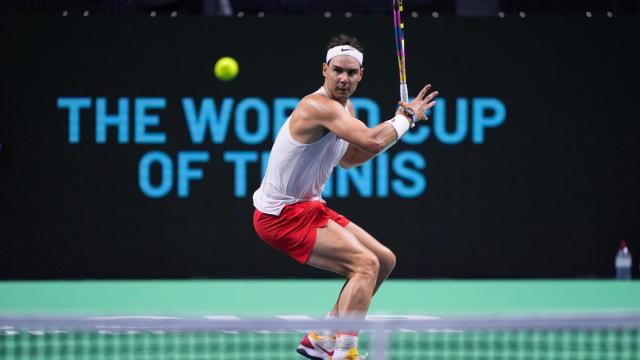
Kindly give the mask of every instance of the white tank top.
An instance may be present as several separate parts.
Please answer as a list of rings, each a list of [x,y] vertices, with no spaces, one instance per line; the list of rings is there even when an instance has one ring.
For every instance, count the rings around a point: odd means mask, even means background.
[[[320,139],[310,144],[304,144],[297,141],[292,137],[289,129],[291,115],[279,131],[273,146],[269,159],[266,172],[260,187],[253,193],[253,203],[255,208],[264,213],[278,216],[285,205],[306,201],[316,200],[324,202],[322,195],[325,184],[347,149],[348,143],[334,134],[329,132]],[[316,93],[328,96],[322,86]],[[346,105],[344,110],[348,112]]]

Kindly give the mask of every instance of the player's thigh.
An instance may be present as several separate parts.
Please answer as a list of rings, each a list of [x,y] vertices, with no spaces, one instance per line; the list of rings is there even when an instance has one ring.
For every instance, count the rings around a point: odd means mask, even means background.
[[[357,271],[358,267],[368,262],[375,261],[375,255],[362,244],[354,235],[332,220],[329,220],[326,226],[322,228],[318,228],[315,243],[307,264],[322,269],[330,271],[346,276],[351,273]]]
[[[363,245],[377,256],[380,261],[381,265],[384,265],[392,267],[395,266],[395,262],[396,258],[394,253],[388,248],[363,229],[356,224],[351,222],[344,228],[349,232]]]

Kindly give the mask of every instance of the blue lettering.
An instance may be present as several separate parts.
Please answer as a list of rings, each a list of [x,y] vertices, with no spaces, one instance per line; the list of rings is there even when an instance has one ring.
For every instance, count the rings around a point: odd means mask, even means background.
[[[274,101],[274,107],[273,130],[273,139],[275,139],[280,129],[290,115],[292,113],[288,110],[294,110],[300,100],[297,98],[276,98]]]
[[[196,110],[194,99],[190,97],[186,97],[182,99],[183,110],[190,134],[192,143],[197,144],[202,144],[204,140],[207,126],[214,144],[222,144],[225,140],[229,124],[231,117],[231,113],[234,102],[233,98],[223,98],[221,106],[221,111],[217,111],[214,99],[210,98],[204,98],[201,102],[200,111]]]
[[[105,143],[107,136],[107,126],[117,126],[118,130],[118,143],[127,143],[129,140],[129,129],[128,125],[129,117],[129,100],[126,98],[118,98],[118,110],[116,115],[107,115],[107,102],[105,97],[96,98],[96,143]]]
[[[380,110],[378,104],[374,101],[368,98],[353,98],[351,99],[355,114],[355,117],[359,119],[361,118],[363,110],[367,112],[367,123],[370,128],[377,126],[380,122]]]
[[[149,197],[156,198],[163,197],[170,191],[173,185],[173,167],[171,158],[166,153],[159,151],[152,151],[143,156],[139,164],[139,186],[143,193]],[[151,183],[151,166],[155,163],[160,165],[162,177],[159,185],[155,186]]]
[[[182,151],[178,153],[178,197],[187,197],[189,194],[189,181],[192,179],[203,179],[203,173],[202,169],[194,169],[189,166],[193,162],[197,162],[204,163],[209,161],[209,153],[205,151]]]
[[[236,134],[241,141],[246,144],[257,144],[265,140],[268,135],[269,129],[269,110],[267,105],[261,98],[247,98],[238,103],[235,112],[235,126]],[[255,133],[250,133],[247,128],[247,112],[252,109],[257,112],[257,129]]]
[[[69,112],[68,139],[69,143],[78,143],[80,136],[80,110],[84,108],[90,108],[92,103],[91,98],[58,98],[57,105],[58,108],[68,108]]]
[[[261,173],[260,177],[263,178],[265,175],[268,165],[269,158],[270,154],[270,151],[263,151],[261,154]]]
[[[347,169],[337,168],[337,172],[336,195],[339,197],[349,197],[349,180],[352,180],[353,184],[360,195],[364,197],[371,197],[373,193],[372,161],[368,161],[360,166]]]
[[[247,193],[247,163],[252,162],[257,162],[258,158],[258,153],[254,151],[226,151],[223,156],[225,162],[234,162],[234,174],[235,182],[234,195],[237,197],[245,197]]]
[[[439,102],[435,108],[436,115],[434,121],[434,132],[436,137],[444,144],[458,144],[466,137],[468,128],[468,120],[467,116],[468,110],[468,101],[464,98],[458,98],[456,102],[456,130],[451,133],[447,132],[446,125],[447,124],[446,117],[446,104],[445,99],[440,99]]]
[[[392,161],[392,167],[395,174],[408,181],[408,183],[399,179],[394,179],[392,182],[392,188],[398,196],[408,198],[413,197],[417,197],[425,191],[427,184],[423,174],[407,166],[410,164],[416,169],[424,169],[426,166],[426,162],[422,156],[418,153],[413,151],[403,151],[395,155]]]
[[[377,176],[377,190],[376,192],[378,197],[388,197],[389,193],[389,188],[388,184],[389,180],[389,169],[388,171],[389,163],[389,156],[386,152],[377,156],[376,160]]]
[[[333,197],[333,184],[335,176],[335,170],[330,176],[326,183],[325,184],[322,194],[323,198],[329,198]]]
[[[473,143],[480,144],[484,143],[484,129],[487,127],[496,127],[501,125],[505,121],[506,115],[506,107],[503,102],[496,98],[475,98],[473,101],[473,130],[472,139]],[[485,110],[493,110],[493,115],[489,116],[485,116]]]
[[[153,133],[147,132],[147,126],[157,126],[159,123],[159,115],[150,115],[146,113],[146,109],[164,109],[166,105],[166,101],[165,98],[135,98],[135,142],[145,144],[155,143],[156,144],[163,144],[166,140],[166,136],[163,132],[157,133]]]
[[[430,129],[428,125],[424,125],[422,121],[416,124],[417,129],[412,130],[406,133],[401,139],[402,142],[413,145],[423,143],[429,137],[430,133]]]

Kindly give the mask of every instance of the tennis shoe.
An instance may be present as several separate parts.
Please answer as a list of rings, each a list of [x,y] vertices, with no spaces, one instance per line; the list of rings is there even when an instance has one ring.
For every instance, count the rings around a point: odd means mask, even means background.
[[[337,349],[334,351],[334,355],[332,356],[330,360],[363,360],[367,358],[368,352],[363,355],[359,355],[357,348],[351,348],[351,349],[344,351],[346,350],[341,350]]]
[[[313,360],[332,360],[333,353],[335,342],[335,336],[323,336],[319,335],[314,331],[307,333],[301,341],[296,351],[301,355]]]

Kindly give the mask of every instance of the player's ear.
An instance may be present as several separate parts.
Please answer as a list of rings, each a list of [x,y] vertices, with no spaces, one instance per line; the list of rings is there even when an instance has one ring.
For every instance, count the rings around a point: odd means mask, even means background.
[[[322,70],[323,76],[326,77],[327,77],[327,76],[329,69],[329,65],[327,63],[323,63]]]
[[[360,70],[360,80],[361,82],[364,74],[364,67],[361,67]]]

